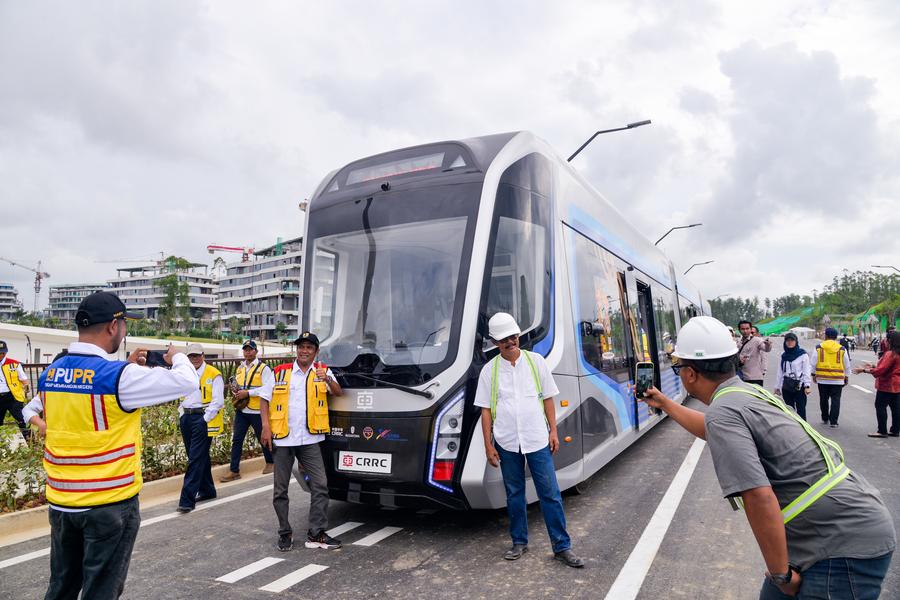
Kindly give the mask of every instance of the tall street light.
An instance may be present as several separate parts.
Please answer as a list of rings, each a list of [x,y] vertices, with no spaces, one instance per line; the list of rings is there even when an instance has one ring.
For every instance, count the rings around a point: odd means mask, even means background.
[[[726,294],[721,294],[712,299],[714,301],[731,295],[731,293],[724,293]]]
[[[595,133],[574,152],[567,160],[567,162],[571,162],[581,151],[595,139],[598,135],[613,132],[625,130],[651,124],[651,120],[644,120],[642,121],[630,123],[624,127],[610,129],[598,131]]]
[[[701,263],[695,263],[688,268],[683,274],[685,275],[696,266],[700,266],[710,264],[716,261],[712,260],[709,260],[711,261],[699,262]]]
[[[871,265],[872,267],[877,268],[889,268],[894,270],[900,273],[900,269],[892,265]]]
[[[673,227],[669,230],[654,243],[654,245],[658,245],[662,240],[674,230],[691,228],[699,226],[702,226],[702,223],[695,223],[693,224]]]

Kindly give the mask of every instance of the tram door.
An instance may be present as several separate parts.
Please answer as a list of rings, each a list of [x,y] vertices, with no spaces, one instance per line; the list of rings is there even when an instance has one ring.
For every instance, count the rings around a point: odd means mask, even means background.
[[[636,280],[633,268],[629,268],[625,275],[626,290],[628,298],[628,317],[633,357],[630,378],[634,377],[634,363],[639,362],[654,362],[654,386],[661,389],[661,374],[659,369],[652,298],[650,286]],[[634,422],[638,430],[642,429],[649,425],[652,415],[648,406],[642,402],[637,401],[631,394],[634,405]]]

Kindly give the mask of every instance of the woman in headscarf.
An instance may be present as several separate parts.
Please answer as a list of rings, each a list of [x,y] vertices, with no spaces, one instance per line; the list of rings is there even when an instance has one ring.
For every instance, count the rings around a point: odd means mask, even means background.
[[[775,393],[781,395],[787,405],[795,409],[800,417],[806,420],[806,411],[807,397],[811,392],[811,366],[809,356],[805,350],[800,347],[796,334],[790,332],[785,335],[783,347],[783,351],[779,365],[775,389]]]

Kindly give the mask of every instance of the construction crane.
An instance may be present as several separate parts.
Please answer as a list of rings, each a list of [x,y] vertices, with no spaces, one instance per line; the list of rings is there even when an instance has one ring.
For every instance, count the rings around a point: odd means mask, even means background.
[[[250,247],[240,247],[211,244],[207,246],[207,249],[210,254],[214,254],[216,252],[234,252],[242,254],[241,262],[249,262],[250,258],[249,258],[254,252],[254,248]]]
[[[37,313],[38,296],[40,292],[42,284],[42,280],[50,277],[51,274],[41,271],[41,261],[38,261],[36,269],[19,263],[4,257],[0,257],[0,260],[4,261],[10,264],[27,270],[35,273],[34,288],[35,295],[34,300],[34,313]]]

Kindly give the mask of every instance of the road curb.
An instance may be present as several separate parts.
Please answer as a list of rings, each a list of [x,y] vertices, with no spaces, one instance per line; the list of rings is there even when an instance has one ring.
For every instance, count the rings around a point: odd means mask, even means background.
[[[11,545],[43,534],[41,530],[49,531],[49,519],[48,515],[49,505],[45,505],[8,514],[0,515],[0,547]],[[140,493],[141,508],[148,508],[167,501],[173,495],[180,492],[183,480],[183,473],[174,476],[145,483]],[[242,478],[233,483],[249,481],[261,476],[264,460],[262,456],[241,460]],[[229,471],[229,464],[225,464],[212,467],[212,476],[218,488],[232,485],[219,483],[218,479]]]

